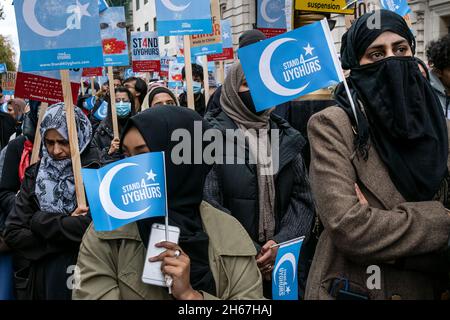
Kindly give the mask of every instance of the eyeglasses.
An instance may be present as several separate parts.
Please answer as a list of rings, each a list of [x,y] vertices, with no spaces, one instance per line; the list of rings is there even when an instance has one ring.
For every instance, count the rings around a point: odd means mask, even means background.
[[[100,29],[104,30],[105,29],[109,28],[111,26],[107,23],[103,22],[104,23],[100,23]],[[115,25],[119,28],[126,28],[126,22],[119,22]]]

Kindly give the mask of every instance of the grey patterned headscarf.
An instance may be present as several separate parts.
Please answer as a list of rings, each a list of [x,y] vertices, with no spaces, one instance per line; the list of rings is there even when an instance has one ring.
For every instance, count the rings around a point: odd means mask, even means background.
[[[40,206],[41,211],[51,213],[62,214],[71,213],[76,209],[77,205],[73,172],[71,159],[59,160],[55,160],[50,156],[44,142],[43,147],[43,156],[42,156],[36,182],[36,193]],[[43,140],[48,129],[56,129],[61,136],[68,141],[68,128],[67,128],[65,107],[63,103],[59,103],[49,107],[42,121],[40,131]],[[88,119],[78,107],[75,107],[75,119],[78,135],[78,141],[80,152],[83,152],[90,142],[92,135],[92,127]]]

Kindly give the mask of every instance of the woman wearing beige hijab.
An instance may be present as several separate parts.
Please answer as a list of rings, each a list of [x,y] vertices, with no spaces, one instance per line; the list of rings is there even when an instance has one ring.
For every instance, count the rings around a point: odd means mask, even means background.
[[[240,63],[236,63],[229,72],[222,89],[221,108],[205,117],[213,126],[224,134],[225,145],[222,154],[216,154],[216,164],[207,179],[204,192],[206,201],[226,209],[241,222],[254,242],[258,252],[256,257],[258,265],[266,280],[265,287],[265,296],[270,298],[271,285],[270,281],[277,250],[273,245],[302,236],[309,236],[312,227],[314,215],[314,206],[307,175],[301,154],[305,141],[300,133],[294,129],[284,120],[272,113],[272,109],[257,112]],[[240,136],[237,141],[230,133]],[[248,140],[248,144],[243,144],[244,138]]]

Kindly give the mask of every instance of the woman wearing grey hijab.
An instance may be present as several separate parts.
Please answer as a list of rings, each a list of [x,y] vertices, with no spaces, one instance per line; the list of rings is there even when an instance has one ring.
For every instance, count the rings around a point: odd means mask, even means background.
[[[258,265],[266,280],[265,287],[265,297],[271,297],[271,277],[278,248],[271,248],[271,246],[302,236],[309,236],[314,221],[314,206],[307,175],[301,154],[305,141],[301,134],[290,126],[286,121],[273,114],[272,109],[257,112],[244,76],[241,64],[237,62],[229,72],[222,89],[221,109],[205,118],[215,127],[222,132],[225,143],[222,154],[215,154],[216,164],[207,178],[204,192],[205,200],[227,210],[240,221],[254,242],[258,252],[256,257]],[[301,276],[301,281],[306,282],[306,276]],[[230,133],[234,133],[238,137],[237,141]],[[300,289],[304,287],[301,282]],[[248,144],[242,143],[247,140]]]
[[[88,208],[77,204],[72,166],[70,146],[68,140],[68,133],[64,103],[60,103],[49,107],[43,119],[40,130],[43,139],[42,154],[40,161],[28,168],[19,193],[16,198],[15,206],[6,222],[5,237],[6,244],[13,250],[16,262],[15,271],[16,293],[18,299],[36,299],[43,300],[71,298],[72,281],[69,277],[73,278],[74,270],[71,266],[75,265],[79,247],[84,233],[91,221]],[[92,128],[90,122],[79,108],[75,108],[75,120],[78,133],[78,142],[83,166],[98,167],[97,154],[90,154],[88,146],[92,137]]]

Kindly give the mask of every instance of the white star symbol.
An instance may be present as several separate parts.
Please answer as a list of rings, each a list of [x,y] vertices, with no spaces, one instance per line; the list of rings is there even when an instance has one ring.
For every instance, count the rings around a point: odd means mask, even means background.
[[[147,178],[147,180],[151,180],[149,179],[153,180],[154,183],[155,181],[155,177],[158,175],[152,172],[154,171],[152,169],[150,172],[146,172]]]
[[[228,32],[226,32],[223,34],[223,38],[225,39],[228,39],[230,37]]]
[[[286,292],[288,295],[291,291],[290,287],[286,287]]]
[[[90,3],[87,3],[83,5],[80,4],[78,0],[77,1],[77,6],[80,10],[80,18],[84,16],[89,16],[90,18],[91,14],[88,12],[87,8],[89,7]]]
[[[303,48],[305,51],[307,56],[308,54],[313,55],[312,51],[316,48],[313,47],[312,48],[308,42],[308,46]]]

